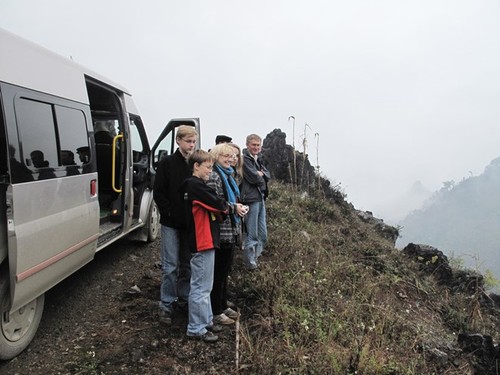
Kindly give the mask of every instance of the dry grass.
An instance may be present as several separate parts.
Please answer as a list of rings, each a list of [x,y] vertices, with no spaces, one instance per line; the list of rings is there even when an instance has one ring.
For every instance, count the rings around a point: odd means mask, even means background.
[[[360,220],[348,204],[337,205],[316,197],[302,197],[287,186],[275,183],[267,203],[269,232],[270,236],[267,251],[257,272],[242,274],[234,277],[234,290],[239,290],[237,298],[244,301],[244,316],[249,317],[241,322],[240,364],[242,373],[269,374],[473,374],[471,366],[459,354],[456,346],[458,332],[489,330],[500,333],[498,322],[490,320],[488,314],[482,314],[473,296],[452,295],[432,278],[420,275],[416,265],[405,257],[371,227]],[[448,354],[448,361],[438,361],[432,354],[435,349]]]

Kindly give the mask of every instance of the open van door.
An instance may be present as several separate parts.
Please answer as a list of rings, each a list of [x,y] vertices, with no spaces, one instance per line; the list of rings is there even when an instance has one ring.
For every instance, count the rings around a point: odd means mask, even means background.
[[[176,137],[176,128],[182,125],[194,126],[198,134],[197,148],[199,148],[200,140],[200,129],[199,118],[182,118],[180,119],[173,119],[169,121],[156,142],[152,148],[151,154],[152,170],[156,171],[159,163],[165,156],[173,154],[177,148],[177,145],[175,141]]]

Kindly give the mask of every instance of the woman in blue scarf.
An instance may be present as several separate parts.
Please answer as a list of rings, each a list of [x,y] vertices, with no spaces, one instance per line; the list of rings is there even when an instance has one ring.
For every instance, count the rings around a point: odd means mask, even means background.
[[[216,161],[214,165],[214,169],[207,183],[210,186],[215,190],[218,196],[225,199],[230,208],[230,212],[220,225],[220,247],[215,254],[214,281],[211,296],[211,301],[214,318],[213,320],[214,324],[222,324],[224,325],[233,324],[240,314],[228,306],[227,295],[227,281],[233,260],[236,244],[237,235],[240,231],[241,219],[248,211],[247,207],[239,203],[239,190],[238,185],[234,179],[234,171],[231,165],[231,161],[235,157],[233,148],[227,144],[220,144],[213,147],[210,152]]]

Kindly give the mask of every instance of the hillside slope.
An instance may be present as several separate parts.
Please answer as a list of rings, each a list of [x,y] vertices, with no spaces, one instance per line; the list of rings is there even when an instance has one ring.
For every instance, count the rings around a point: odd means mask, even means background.
[[[444,187],[429,200],[423,209],[415,211],[406,217],[400,224],[402,228],[401,237],[398,241],[398,246],[404,246],[409,242],[431,244],[446,253],[461,257],[466,265],[484,271],[488,269],[498,278],[500,278],[500,258],[498,254],[500,250],[500,199],[500,158],[496,158],[486,167],[483,174],[465,179],[455,185],[451,183]]]
[[[314,197],[314,193],[304,196],[279,183],[274,183],[268,203],[270,232],[271,236],[264,263],[258,273],[243,275],[238,280],[239,297],[244,298],[248,320],[244,326],[242,361],[251,365],[252,373],[383,374],[496,374],[494,355],[498,356],[498,347],[487,346],[494,357],[476,357],[468,352],[463,343],[464,333],[476,333],[482,337],[492,335],[492,340],[498,342],[500,330],[498,309],[493,307],[490,298],[484,294],[480,280],[471,289],[465,285],[453,288],[442,283],[437,267],[430,272],[427,266],[435,261],[434,257],[422,262],[395,249],[390,241],[382,237],[376,227],[362,221],[356,211],[348,203],[340,204]]]

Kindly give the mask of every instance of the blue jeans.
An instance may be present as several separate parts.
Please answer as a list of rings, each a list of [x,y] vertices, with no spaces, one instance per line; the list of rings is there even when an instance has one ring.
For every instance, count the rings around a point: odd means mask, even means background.
[[[244,254],[245,266],[248,268],[257,268],[257,259],[261,254],[267,241],[267,233],[266,216],[265,201],[262,200],[258,202],[249,203],[249,211],[245,218],[246,231],[247,233],[244,246]]]
[[[207,331],[206,327],[212,324],[213,315],[211,305],[210,294],[212,289],[214,273],[215,250],[207,250],[193,254],[191,260],[191,284],[188,302],[189,314],[189,320],[187,328],[187,335],[192,336],[204,335]]]
[[[162,278],[160,296],[161,294],[160,308],[165,311],[172,312],[173,308],[173,304],[178,298],[187,300],[189,295],[190,281],[190,259],[191,255],[189,250],[183,237],[183,233],[178,229],[162,225],[161,230],[162,242],[161,249]]]

